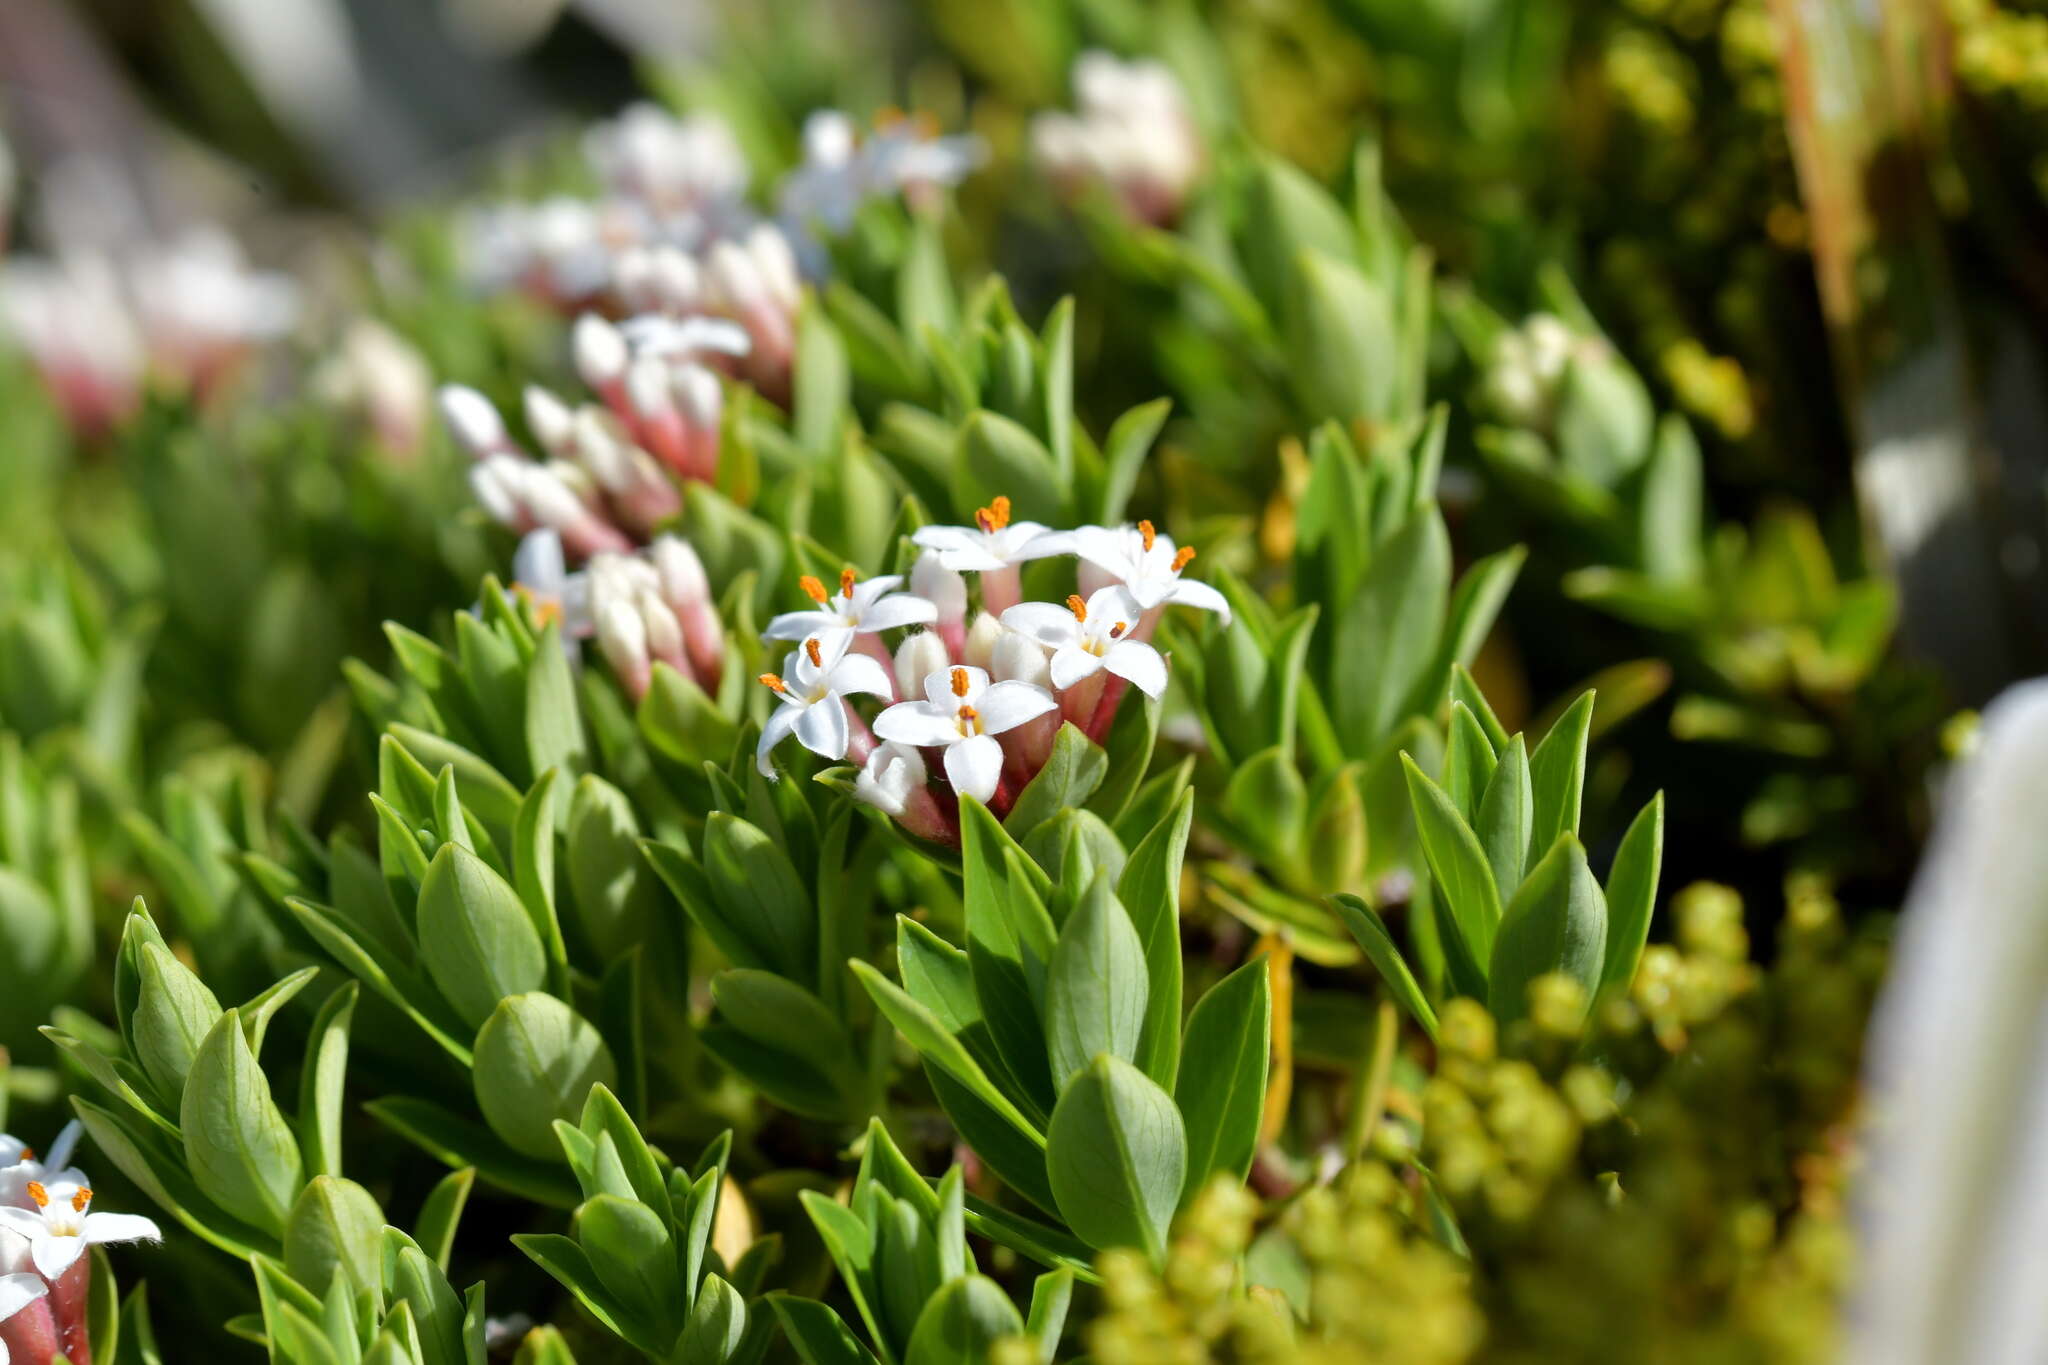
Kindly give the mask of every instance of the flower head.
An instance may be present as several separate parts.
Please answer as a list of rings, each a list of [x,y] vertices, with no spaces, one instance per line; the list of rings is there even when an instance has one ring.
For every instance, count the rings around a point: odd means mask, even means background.
[[[1231,613],[1227,600],[1212,586],[1182,577],[1182,572],[1195,556],[1193,548],[1176,549],[1171,537],[1156,531],[1150,521],[1140,521],[1134,526],[1109,527],[1085,526],[1057,538],[1056,547],[1047,553],[1073,553],[1112,577],[1129,591],[1141,609],[1148,612],[1163,604],[1178,604],[1216,612],[1228,623]]]
[[[1005,611],[1002,624],[1051,650],[1050,671],[1053,686],[1063,690],[1105,669],[1155,698],[1163,692],[1167,676],[1164,660],[1152,645],[1129,638],[1144,613],[1132,592],[1114,584],[1098,591],[1085,601],[1072,595],[1065,606],[1043,603],[1022,603]]]
[[[30,1259],[37,1272],[50,1282],[59,1279],[92,1245],[144,1240],[160,1240],[161,1232],[151,1219],[137,1215],[90,1212],[93,1192],[76,1171],[67,1171],[64,1178],[47,1184],[35,1179],[24,1183],[27,1206],[0,1207],[0,1226],[28,1240]]]
[[[757,766],[764,776],[775,776],[768,757],[775,746],[792,734],[809,751],[836,761],[846,757],[850,740],[850,726],[844,697],[863,693],[887,699],[895,694],[887,672],[878,661],[866,654],[847,652],[852,636],[843,630],[813,636],[786,657],[783,674],[762,674],[759,681],[776,694],[782,703],[765,725],[757,751]]]
[[[859,583],[852,569],[842,571],[836,594],[828,591],[818,578],[805,575],[799,583],[816,604],[815,609],[781,614],[771,620],[763,636],[768,639],[800,640],[814,634],[838,631],[865,633],[936,621],[939,612],[934,603],[912,594],[894,591],[904,581],[900,575],[881,576]]]
[[[991,682],[983,669],[962,666],[931,673],[925,681],[926,700],[900,703],[883,711],[875,721],[875,732],[881,738],[915,746],[943,748],[946,777],[957,792],[987,802],[994,794],[1002,776],[1003,751],[994,737],[1056,709],[1056,700],[1041,688],[1023,682]]]
[[[1010,498],[998,495],[989,505],[977,510],[972,526],[924,526],[912,534],[915,545],[937,552],[944,567],[960,572],[996,572],[1029,560],[1063,552],[1058,540],[1047,541],[1048,527],[1032,521],[1011,521]]]

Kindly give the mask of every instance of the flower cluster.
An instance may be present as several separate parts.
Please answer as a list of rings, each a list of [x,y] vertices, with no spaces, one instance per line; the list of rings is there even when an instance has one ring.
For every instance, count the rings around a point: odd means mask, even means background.
[[[1167,663],[1149,641],[1167,605],[1178,603],[1229,615],[1228,603],[1214,588],[1180,576],[1195,555],[1146,523],[1055,532],[1033,522],[1011,523],[1007,497],[978,510],[973,526],[924,526],[913,537],[922,550],[905,593],[898,575],[861,581],[847,569],[834,590],[808,575],[801,584],[816,606],[776,617],[765,632],[768,639],[799,641],[780,672],[760,678],[782,701],[763,732],[756,759],[767,774],[771,750],[790,736],[819,756],[862,763],[855,793],[921,837],[952,843],[958,828],[947,804],[967,795],[1003,811],[1044,764],[1063,721],[1100,743],[1128,686],[1157,699],[1167,685]],[[1020,564],[1060,554],[1080,558],[1079,591],[1060,604],[1018,601]],[[866,694],[892,702],[867,725],[847,706],[847,697]],[[981,608],[969,626],[967,572],[976,575]],[[882,633],[926,626],[903,637],[890,652]],[[933,766],[944,775],[941,792],[929,786]]]
[[[1482,379],[1484,401],[1503,419],[1517,425],[1540,429],[1550,426],[1568,367],[1577,359],[1593,362],[1604,360],[1610,351],[1603,339],[1581,335],[1556,315],[1539,312],[1528,317],[1520,327],[1503,331],[1496,340]]]
[[[731,130],[713,113],[679,117],[645,102],[594,128],[584,141],[585,158],[604,192],[594,201],[559,196],[537,204],[497,205],[473,214],[465,234],[472,277],[486,288],[520,287],[562,308],[632,318],[626,330],[639,353],[687,354],[701,348],[693,320],[721,319],[739,324],[749,342],[741,372],[770,398],[787,396],[800,275],[821,273],[823,261],[813,231],[843,232],[869,199],[900,195],[918,202],[963,179],[985,156],[978,138],[941,136],[930,121],[886,112],[865,140],[848,114],[820,110],[805,124],[804,159],[774,191],[777,216],[763,217],[744,198],[753,174]]]
[[[118,257],[87,251],[10,261],[0,273],[0,326],[33,362],[74,431],[101,434],[136,410],[150,376],[172,389],[204,398],[232,373],[252,349],[287,334],[299,316],[298,289],[284,277],[250,269],[235,241],[218,228],[198,228],[170,240],[140,247]]]
[[[92,1265],[86,1251],[93,1245],[161,1239],[156,1223],[143,1216],[93,1211],[93,1187],[84,1172],[69,1164],[81,1130],[77,1121],[67,1125],[44,1157],[11,1135],[0,1134],[0,1365],[16,1360],[37,1365],[60,1354],[74,1361],[92,1360],[86,1317]]]
[[[1204,148],[1180,85],[1167,67],[1150,60],[1124,62],[1103,51],[1088,51],[1077,58],[1071,74],[1079,113],[1043,112],[1031,124],[1031,149],[1041,171],[1061,190],[1072,195],[1091,185],[1105,187],[1134,220],[1162,226],[1177,220],[1191,187],[1203,170]]]

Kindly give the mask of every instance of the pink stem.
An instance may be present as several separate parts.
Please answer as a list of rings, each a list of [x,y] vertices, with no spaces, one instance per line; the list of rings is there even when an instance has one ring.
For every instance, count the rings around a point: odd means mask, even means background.
[[[1021,574],[1015,564],[999,570],[984,571],[979,578],[983,610],[999,617],[1008,608],[1017,604],[1021,598]]]

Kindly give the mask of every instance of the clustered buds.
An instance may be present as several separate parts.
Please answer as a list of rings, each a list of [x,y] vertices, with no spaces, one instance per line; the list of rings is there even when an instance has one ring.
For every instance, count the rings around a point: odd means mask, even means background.
[[[0,1134],[0,1361],[40,1362],[59,1356],[75,1361],[92,1360],[88,1323],[91,1259],[86,1253],[92,1245],[161,1239],[156,1223],[142,1216],[95,1211],[92,1184],[84,1172],[69,1164],[81,1130],[76,1120],[65,1128],[44,1158],[11,1135]]]
[[[897,575],[861,581],[849,568],[833,586],[807,575],[799,583],[814,607],[774,617],[766,638],[801,642],[783,671],[760,679],[782,702],[762,734],[757,760],[771,776],[770,752],[790,735],[823,758],[861,763],[855,796],[898,820],[910,833],[940,843],[958,842],[957,799],[970,796],[1003,812],[1044,765],[1063,721],[1098,743],[1106,736],[1128,685],[1159,698],[1167,682],[1166,661],[1148,641],[1167,605],[1176,602],[1229,615],[1227,602],[1215,589],[1180,576],[1193,557],[1150,525],[1054,532],[1034,523],[1011,523],[1008,498],[997,498],[967,526],[921,528],[913,539],[925,550],[911,570],[908,592]],[[1087,597],[1070,593],[1064,604],[1016,602],[1018,564],[1064,553],[1083,559],[1083,575],[1108,578]],[[846,703],[857,693],[892,701],[867,724]],[[975,574],[981,609],[967,626],[971,595],[965,573]],[[907,630],[891,652],[882,634]]]
[[[1092,185],[1107,189],[1132,219],[1161,226],[1177,220],[1191,186],[1201,172],[1204,158],[1202,143],[1178,81],[1161,63],[1147,60],[1124,62],[1102,51],[1087,51],[1075,60],[1072,76],[1078,110],[1074,115],[1055,111],[1038,114],[1031,124],[1031,145],[1035,162],[1055,186],[1071,196]]]

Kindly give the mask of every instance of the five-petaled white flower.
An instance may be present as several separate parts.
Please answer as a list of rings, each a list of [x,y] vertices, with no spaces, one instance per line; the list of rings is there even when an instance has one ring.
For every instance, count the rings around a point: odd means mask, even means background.
[[[777,694],[783,703],[766,723],[757,750],[757,766],[764,776],[776,776],[768,758],[774,747],[791,734],[808,750],[833,761],[846,757],[851,730],[843,697],[864,693],[888,699],[894,696],[893,682],[879,662],[866,654],[848,654],[852,636],[841,630],[809,637],[785,658],[785,675],[762,674],[759,680]]]
[[[1144,611],[1170,602],[1218,613],[1227,624],[1231,614],[1227,599],[1210,585],[1181,577],[1182,571],[1196,555],[1192,547],[1177,550],[1170,536],[1156,532],[1150,521],[1139,521],[1135,527],[1086,526],[1053,537],[1057,548],[1047,552],[1073,553],[1112,576],[1128,589]]]
[[[913,534],[913,542],[922,548],[937,551],[944,567],[959,572],[996,572],[1030,560],[1069,551],[1057,539],[1049,538],[1048,527],[1032,521],[1010,521],[1010,499],[999,495],[987,506],[976,511],[974,526],[924,526]]]
[[[155,1221],[139,1215],[88,1212],[93,1190],[73,1178],[47,1183],[30,1180],[24,1190],[30,1207],[0,1207],[0,1226],[28,1240],[30,1259],[37,1272],[50,1282],[56,1281],[93,1245],[162,1238]]]
[[[782,614],[772,619],[763,634],[766,639],[795,640],[838,632],[867,633],[936,620],[936,604],[912,594],[893,591],[903,580],[900,575],[883,576],[856,583],[854,571],[848,569],[841,572],[838,594],[830,594],[818,579],[806,574],[800,581],[803,590],[817,603],[816,609]]]
[[[881,738],[915,746],[943,748],[945,774],[956,792],[986,802],[994,795],[1002,774],[1004,754],[995,736],[1054,710],[1058,704],[1046,690],[1027,683],[1009,681],[990,684],[989,675],[981,668],[955,667],[930,674],[924,682],[928,700],[903,702],[884,710],[875,720],[874,730]]]
[[[1032,639],[1051,651],[1050,672],[1054,687],[1064,690],[1105,668],[1156,699],[1163,692],[1168,677],[1165,662],[1154,646],[1127,637],[1140,621],[1143,611],[1134,595],[1123,586],[1113,585],[1096,591],[1085,603],[1078,595],[1069,596],[1065,607],[1049,603],[1025,603],[1009,608],[1002,616],[1003,625]]]

